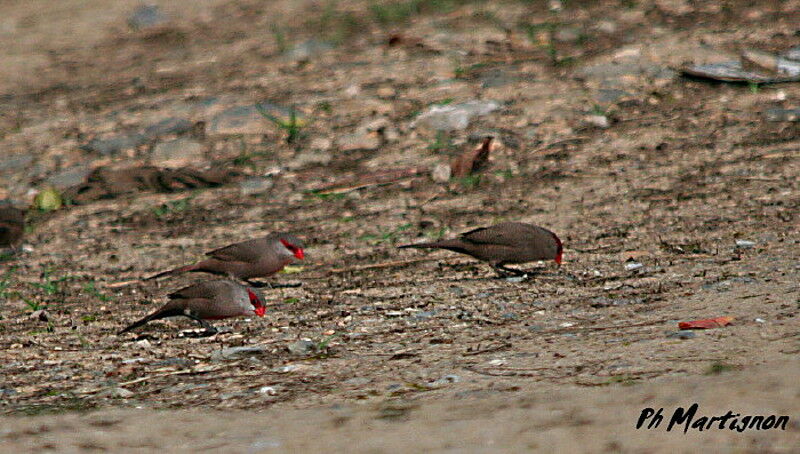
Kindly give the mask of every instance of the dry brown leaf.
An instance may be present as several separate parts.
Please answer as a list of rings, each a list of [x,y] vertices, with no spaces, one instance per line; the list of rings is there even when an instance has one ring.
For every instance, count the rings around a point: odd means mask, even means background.
[[[451,161],[452,178],[462,178],[478,172],[486,167],[489,155],[492,148],[493,136],[487,136],[480,145],[473,149],[463,153]]]

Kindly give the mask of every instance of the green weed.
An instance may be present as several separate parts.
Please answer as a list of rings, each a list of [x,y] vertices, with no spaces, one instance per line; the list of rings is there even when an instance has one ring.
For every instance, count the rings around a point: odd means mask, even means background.
[[[428,151],[435,153],[447,152],[451,150],[455,147],[451,139],[447,134],[442,131],[437,131],[437,133],[434,142],[427,147]]]
[[[295,143],[301,136],[301,129],[305,126],[306,122],[297,115],[297,111],[293,108],[290,109],[289,118],[279,118],[269,112],[260,104],[256,104],[256,108],[261,115],[272,122],[281,129],[285,131],[287,135],[286,141],[289,145]]]
[[[154,207],[152,210],[156,217],[160,219],[168,215],[185,211],[190,208],[192,200],[197,197],[197,193],[186,198],[165,203],[157,207]]]
[[[379,229],[379,233],[375,234],[367,234],[360,237],[360,240],[366,241],[374,244],[386,242],[395,242],[399,233],[400,233],[414,226],[410,223],[406,223],[401,225],[394,229],[386,230]]]
[[[83,290],[92,296],[97,297],[100,301],[105,302],[111,301],[113,298],[107,295],[102,294],[99,290],[96,289],[94,282],[89,282],[83,286]]]
[[[737,367],[723,362],[715,362],[710,365],[708,369],[705,373],[705,375],[718,375],[722,373],[731,371],[737,369]]]

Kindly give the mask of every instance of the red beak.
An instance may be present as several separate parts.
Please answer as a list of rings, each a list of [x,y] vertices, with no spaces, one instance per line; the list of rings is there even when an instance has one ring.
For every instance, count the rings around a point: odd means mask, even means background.
[[[302,248],[297,248],[297,249],[294,254],[296,258],[300,260],[304,259],[304,252]]]

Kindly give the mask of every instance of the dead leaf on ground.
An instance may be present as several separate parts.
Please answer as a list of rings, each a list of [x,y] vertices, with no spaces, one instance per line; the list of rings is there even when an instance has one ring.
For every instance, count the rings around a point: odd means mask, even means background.
[[[679,322],[678,326],[680,330],[691,329],[707,329],[723,327],[729,325],[733,321],[733,317],[725,316],[709,319],[698,320],[686,322]]]
[[[493,136],[487,136],[480,145],[473,149],[463,153],[451,161],[452,178],[462,178],[478,172],[484,169],[487,165],[490,152],[492,150]]]

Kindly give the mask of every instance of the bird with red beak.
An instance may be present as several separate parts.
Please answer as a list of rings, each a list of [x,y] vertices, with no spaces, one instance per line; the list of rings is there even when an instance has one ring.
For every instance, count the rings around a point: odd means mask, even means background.
[[[280,271],[295,260],[301,260],[305,257],[303,241],[292,235],[282,232],[276,232],[263,237],[232,244],[206,253],[209,258],[196,263],[164,271],[144,279],[146,280],[155,279],[160,277],[187,272],[205,272],[242,280],[251,285],[257,285],[249,279],[269,277]]]
[[[220,279],[198,283],[184,288],[168,295],[170,300],[159,309],[121,330],[118,334],[123,334],[154,320],[177,316],[184,316],[197,321],[206,331],[206,335],[214,334],[218,331],[207,321],[244,316],[264,316],[266,309],[263,296],[257,290],[226,279]]]
[[[523,271],[506,267],[507,264],[517,264],[543,260],[553,260],[560,266],[562,261],[563,253],[563,246],[561,241],[555,233],[542,227],[520,222],[507,222],[480,228],[463,233],[458,238],[423,243],[403,245],[398,248],[425,248],[444,249],[468,255],[482,261],[488,262],[497,272],[501,277],[509,274],[524,275]]]

